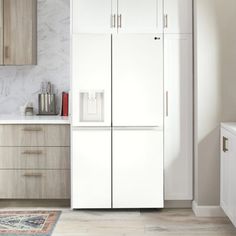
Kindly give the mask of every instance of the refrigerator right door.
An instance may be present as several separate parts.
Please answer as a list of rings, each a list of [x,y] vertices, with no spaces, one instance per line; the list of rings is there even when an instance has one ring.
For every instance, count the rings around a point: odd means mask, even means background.
[[[163,131],[160,129],[129,128],[124,129],[120,128],[115,128],[113,131],[113,159],[112,163],[113,181],[113,208],[163,208]]]
[[[144,126],[142,127],[153,126],[158,126],[162,127],[163,123],[163,36],[158,34],[119,34],[117,35],[113,35],[113,66],[112,70],[113,80],[113,126],[117,127]]]

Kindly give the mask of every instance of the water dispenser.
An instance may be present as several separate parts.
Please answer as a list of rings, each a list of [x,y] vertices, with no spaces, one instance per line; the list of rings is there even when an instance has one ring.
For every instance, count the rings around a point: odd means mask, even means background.
[[[84,92],[80,92],[80,122],[104,122],[104,91],[82,91]]]

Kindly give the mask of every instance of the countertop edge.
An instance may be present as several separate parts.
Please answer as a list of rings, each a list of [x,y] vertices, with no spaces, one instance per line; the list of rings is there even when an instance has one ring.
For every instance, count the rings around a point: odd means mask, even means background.
[[[71,120],[70,117],[52,116],[31,116],[33,117],[27,116],[6,116],[8,115],[1,116],[0,114],[0,125],[8,125],[27,124],[43,124],[48,125],[52,124],[65,125],[69,125],[71,124]]]
[[[223,128],[227,130],[235,135],[236,135],[236,122],[222,122],[221,124],[221,128]]]

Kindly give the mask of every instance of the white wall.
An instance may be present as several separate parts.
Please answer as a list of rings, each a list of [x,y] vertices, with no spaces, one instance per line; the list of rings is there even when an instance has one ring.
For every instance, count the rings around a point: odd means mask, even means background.
[[[219,127],[222,120],[236,120],[236,87],[236,31],[233,26],[236,21],[236,0],[195,0],[195,126],[195,199],[199,205],[219,205],[220,197],[220,131]]]
[[[69,63],[70,41],[70,0],[38,0],[38,66],[22,66],[12,67],[0,66],[0,114],[9,113],[15,113],[19,111],[19,107],[28,101],[32,101],[37,108],[37,94],[39,93],[41,81],[51,81],[55,86],[58,93],[64,90],[69,90],[69,76],[70,68]]]

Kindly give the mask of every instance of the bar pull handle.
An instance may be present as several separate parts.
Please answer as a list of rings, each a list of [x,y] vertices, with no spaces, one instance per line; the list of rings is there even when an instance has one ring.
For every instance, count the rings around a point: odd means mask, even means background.
[[[119,16],[118,14],[117,20],[117,24],[118,28],[122,28],[122,14],[120,14]]]
[[[34,127],[36,128],[32,127],[26,127],[22,129],[24,130],[22,131],[29,132],[39,132],[43,131],[43,129],[39,127]]]
[[[227,138],[223,136],[223,152],[228,152],[229,151],[227,147],[228,138]]]
[[[168,28],[168,14],[165,14],[164,17],[164,28]]]
[[[166,91],[166,117],[170,116],[169,115],[169,93],[170,92]]]
[[[43,176],[42,173],[26,173],[22,176],[27,177],[42,177]]]
[[[40,150],[24,150],[26,151],[22,152],[22,155],[41,155],[44,153]]]
[[[116,28],[116,14],[112,14],[114,15],[111,15],[111,28]]]

